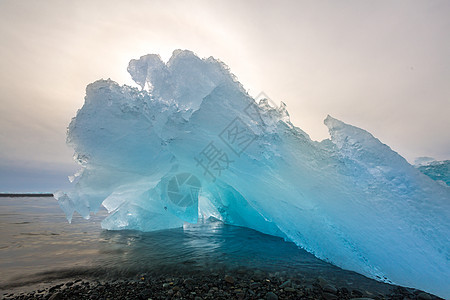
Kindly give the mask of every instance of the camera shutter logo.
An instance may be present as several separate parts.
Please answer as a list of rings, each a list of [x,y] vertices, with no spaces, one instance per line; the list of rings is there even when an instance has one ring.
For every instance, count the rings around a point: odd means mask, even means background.
[[[177,206],[182,207],[188,207],[193,205],[197,203],[199,190],[200,190],[201,186],[199,179],[192,174],[188,173],[180,173],[173,176],[169,181],[167,187],[167,195],[170,201]]]

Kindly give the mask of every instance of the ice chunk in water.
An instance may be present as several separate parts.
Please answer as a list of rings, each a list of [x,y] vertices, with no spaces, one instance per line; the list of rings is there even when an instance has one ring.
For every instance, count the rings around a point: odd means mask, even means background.
[[[148,231],[182,226],[184,222],[197,222],[198,217],[207,218],[211,216],[227,223],[251,228],[288,239],[319,257],[343,268],[356,271],[370,277],[427,290],[445,297],[450,296],[450,242],[450,188],[431,179],[412,166],[402,157],[366,131],[328,116],[325,121],[332,137],[319,143],[311,140],[308,135],[290,122],[286,106],[274,107],[266,101],[254,102],[224,64],[212,58],[200,59],[189,51],[176,51],[166,65],[157,55],[148,55],[130,62],[128,71],[143,90],[119,85],[111,80],[100,80],[88,86],[84,105],[69,125],[67,142],[75,149],[75,156],[82,168],[72,190],[55,194],[69,220],[75,210],[86,218],[102,204],[111,212],[101,225],[107,229],[134,229]]]

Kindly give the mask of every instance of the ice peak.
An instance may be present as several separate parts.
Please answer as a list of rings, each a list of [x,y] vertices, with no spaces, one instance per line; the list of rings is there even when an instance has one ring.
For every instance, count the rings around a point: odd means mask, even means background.
[[[167,64],[169,66],[173,64],[173,63],[181,60],[194,61],[201,61],[201,59],[193,52],[189,50],[188,50],[177,49],[173,51],[172,55]]]
[[[345,123],[339,120],[334,118],[330,115],[328,114],[324,121],[324,123],[328,128],[329,130],[332,129],[338,128],[343,126]]]
[[[128,67],[128,71],[136,83],[143,89],[147,89],[156,98],[160,98],[166,101],[174,100],[182,109],[194,111],[198,109],[204,97],[208,95],[218,86],[222,84],[233,84],[241,89],[240,85],[229,71],[228,67],[218,60],[212,58],[204,59],[200,59],[193,51],[179,49],[174,51],[167,64],[162,61],[159,55],[153,54],[142,56],[138,59],[131,60]]]

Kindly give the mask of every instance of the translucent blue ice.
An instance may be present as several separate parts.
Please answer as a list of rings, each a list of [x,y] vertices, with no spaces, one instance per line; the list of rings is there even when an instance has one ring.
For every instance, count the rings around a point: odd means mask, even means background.
[[[130,62],[128,69],[132,77],[143,89],[119,85],[111,80],[100,80],[87,86],[85,103],[69,125],[67,142],[75,151],[75,158],[81,166],[80,172],[74,176],[74,188],[67,192],[59,192],[55,195],[70,221],[75,210],[86,219],[102,205],[111,213],[101,225],[109,230],[132,229],[147,231],[179,227],[185,222],[197,222],[198,218],[214,217],[227,223],[251,228],[290,240],[320,258],[339,266],[377,279],[422,289],[444,296],[450,296],[450,224],[450,188],[431,179],[412,166],[402,157],[365,130],[346,124],[329,116],[323,121],[330,131],[330,138],[318,143],[291,123],[285,105],[273,107],[266,98],[256,103],[223,63],[213,58],[201,59],[189,51],[176,50],[168,63],[163,63],[158,55],[148,55]]]
[[[450,160],[440,161],[430,160],[432,161],[426,161],[421,163],[419,159],[419,163],[415,165],[417,169],[431,178],[444,185],[450,186]]]

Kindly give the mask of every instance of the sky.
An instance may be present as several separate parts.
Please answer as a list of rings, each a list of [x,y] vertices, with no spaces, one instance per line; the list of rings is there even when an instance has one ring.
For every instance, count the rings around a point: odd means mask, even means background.
[[[84,103],[85,85],[102,78],[110,78],[118,83],[136,86],[126,70],[129,60],[150,53],[157,53],[167,61],[174,49],[190,49],[202,58],[212,56],[225,62],[253,97],[264,91],[275,103],[285,102],[293,123],[304,130],[315,140],[322,140],[329,136],[323,121],[328,114],[345,122],[367,130],[411,162],[418,156],[430,156],[440,160],[450,158],[450,0],[405,1],[362,0],[346,1],[210,1],[136,1],[0,0],[0,192],[54,191],[68,187],[67,177],[78,169],[72,158],[73,152],[65,143],[67,125]]]

